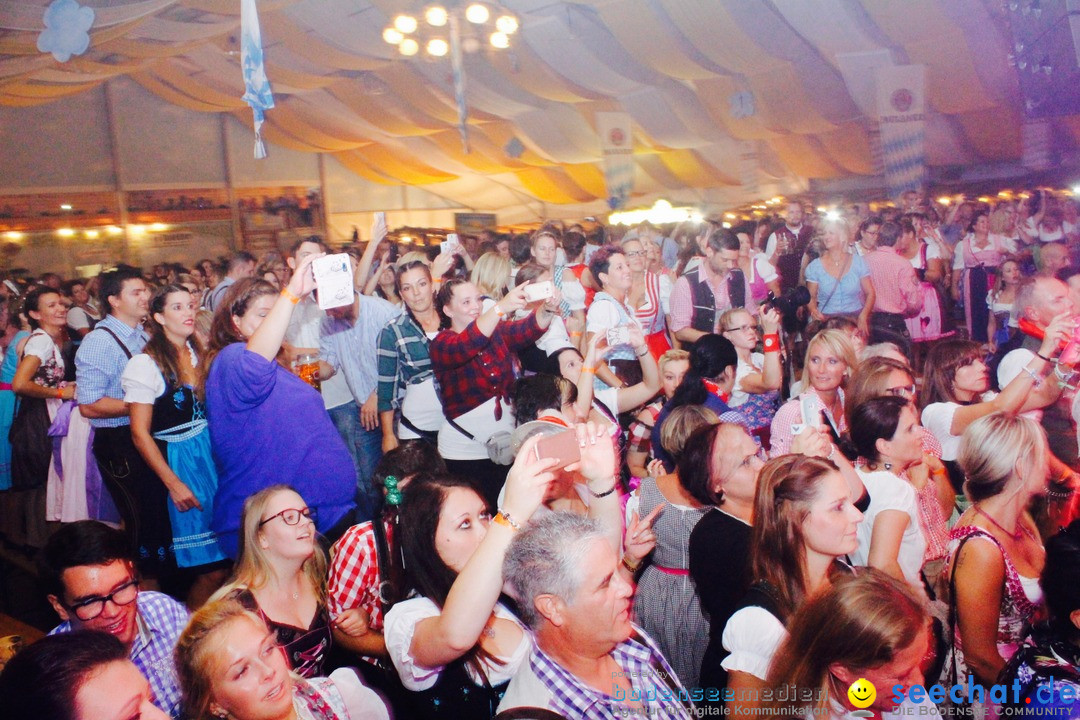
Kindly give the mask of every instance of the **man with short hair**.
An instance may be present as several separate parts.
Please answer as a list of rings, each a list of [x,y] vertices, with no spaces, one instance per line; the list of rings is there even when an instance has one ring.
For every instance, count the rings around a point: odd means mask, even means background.
[[[804,222],[804,209],[799,201],[791,201],[787,208],[785,224],[773,232],[768,238],[765,251],[768,261],[776,268],[781,280],[781,288],[784,292],[799,284],[802,257],[806,250],[813,232],[812,228]]]
[[[222,301],[228,289],[239,280],[254,276],[257,263],[255,256],[245,251],[241,251],[234,254],[228,263],[225,276],[206,297],[205,306],[208,310],[215,311]]]
[[[1053,278],[1070,265],[1070,255],[1068,247],[1062,242],[1049,242],[1037,248],[1037,268],[1036,275],[1042,277]]]
[[[923,291],[914,269],[909,260],[903,257],[896,251],[895,246],[902,233],[902,228],[898,223],[887,221],[880,225],[877,248],[864,256],[875,292],[874,305],[869,324],[870,330],[869,344],[891,342],[897,345],[906,356],[911,351],[911,340],[905,319],[921,311],[923,304]]]
[[[106,316],[84,338],[75,356],[79,410],[94,428],[93,451],[102,475],[102,479],[118,509],[144,579],[151,579],[176,568],[169,551],[172,541],[171,524],[168,512],[169,495],[156,473],[151,470],[135,446],[130,431],[129,410],[123,399],[121,376],[130,358],[142,352],[148,337],[141,324],[148,311],[150,292],[139,268],[124,265],[104,272],[99,277],[99,293]]]
[[[48,600],[63,622],[49,634],[65,633],[77,630],[95,630],[107,632],[123,642],[131,660],[152,686],[154,704],[174,718],[180,715],[181,693],[173,659],[173,651],[189,616],[187,609],[169,596],[151,591],[140,592],[132,556],[122,533],[96,521],[87,520],[63,525],[48,541],[39,559],[40,577],[46,591]]]
[[[676,280],[670,298],[669,328],[680,342],[692,343],[703,335],[716,332],[719,318],[723,312],[733,307],[743,307],[747,299],[745,281],[742,271],[738,268],[739,250],[739,241],[736,235],[727,229],[710,226],[705,244],[705,257],[697,267]]]
[[[402,314],[402,309],[378,297],[355,293],[354,302],[346,306],[328,310],[320,328],[320,378],[330,378],[339,373],[345,377],[352,401],[333,417],[351,455],[356,473],[357,505],[355,522],[365,522],[376,517],[381,507],[382,495],[371,482],[375,467],[382,456],[382,437],[378,409],[378,341],[384,326]]]
[[[629,715],[682,720],[696,716],[688,694],[653,641],[630,621],[633,586],[620,575],[620,557],[597,520],[562,511],[535,518],[514,538],[504,560],[503,575],[517,597],[522,618],[535,634],[536,645],[528,661],[522,664],[511,681],[498,711],[523,707],[541,707],[568,718],[598,720]]]

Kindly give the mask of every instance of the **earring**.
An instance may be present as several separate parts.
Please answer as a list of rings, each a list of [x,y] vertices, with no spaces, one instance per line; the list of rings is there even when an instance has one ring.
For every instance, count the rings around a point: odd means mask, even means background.
[[[886,471],[891,471],[892,467],[892,463],[885,461],[883,461],[883,466]]]

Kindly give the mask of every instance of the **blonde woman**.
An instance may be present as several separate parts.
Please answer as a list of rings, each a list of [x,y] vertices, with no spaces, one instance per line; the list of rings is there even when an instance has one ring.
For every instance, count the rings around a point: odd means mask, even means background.
[[[185,716],[194,720],[298,720],[302,718],[319,718],[323,720],[381,720],[390,718],[386,706],[378,695],[361,683],[355,671],[346,668],[333,672],[330,677],[305,679],[291,673],[274,631],[269,629],[261,617],[235,599],[226,598],[209,603],[195,613],[179,639],[176,650],[176,667],[184,697]]]
[[[500,300],[507,292],[511,278],[511,264],[509,259],[495,252],[483,253],[475,263],[469,279],[479,290],[483,304],[482,312],[486,312],[489,308]]]
[[[788,453],[794,436],[802,425],[817,426],[824,422],[824,429],[837,441],[847,429],[844,413],[844,395],[843,386],[856,364],[855,355],[850,341],[844,332],[839,330],[823,330],[813,337],[808,346],[802,376],[803,393],[784,404],[776,413],[772,420],[770,457],[775,457]]]
[[[314,677],[321,674],[332,640],[326,597],[327,558],[317,543],[313,511],[296,491],[285,485],[275,485],[257,492],[245,501],[241,530],[240,556],[231,581],[213,597],[235,599],[257,614],[275,634],[277,644],[281,646],[292,670],[303,677]],[[363,634],[367,629],[367,619],[360,610],[349,610],[338,616],[336,627],[348,634]]]

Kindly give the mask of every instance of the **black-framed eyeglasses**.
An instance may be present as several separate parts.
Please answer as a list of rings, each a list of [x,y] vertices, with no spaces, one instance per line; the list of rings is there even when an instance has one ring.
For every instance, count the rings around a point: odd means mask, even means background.
[[[756,331],[756,324],[747,324],[740,326],[726,329],[724,332],[744,332],[751,329]]]
[[[646,255],[645,251],[637,251],[625,252],[624,255],[628,258],[632,258],[641,257]]]
[[[120,586],[110,594],[100,597],[94,597],[67,607],[81,621],[89,621],[98,617],[104,610],[106,603],[110,602],[118,606],[125,606],[134,601],[138,594],[139,580],[134,578]]]
[[[297,525],[303,517],[314,521],[316,517],[316,513],[315,509],[308,507],[301,509],[291,508],[283,510],[263,520],[259,524],[259,528],[276,518],[280,517],[286,525],[293,526]]]

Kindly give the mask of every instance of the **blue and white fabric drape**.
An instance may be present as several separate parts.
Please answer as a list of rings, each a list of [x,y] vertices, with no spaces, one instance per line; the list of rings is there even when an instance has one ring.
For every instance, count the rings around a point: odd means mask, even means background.
[[[266,150],[261,135],[261,127],[263,123],[265,111],[274,107],[274,99],[265,68],[256,0],[241,0],[241,61],[245,90],[242,98],[253,110],[255,139],[254,158],[259,159],[266,157]]]

